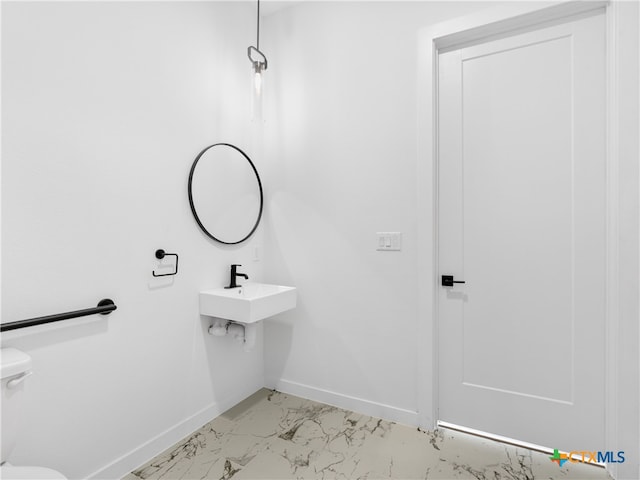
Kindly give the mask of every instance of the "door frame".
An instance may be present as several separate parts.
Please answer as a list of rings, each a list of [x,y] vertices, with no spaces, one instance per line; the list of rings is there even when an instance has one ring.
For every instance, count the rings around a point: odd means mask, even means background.
[[[633,54],[638,55],[638,48],[627,32],[640,24],[640,8],[620,2],[595,0],[540,4],[512,2],[471,15],[422,29],[418,35],[418,63],[417,96],[418,102],[417,187],[418,293],[418,338],[430,339],[418,345],[418,420],[421,427],[433,429],[438,419],[438,333],[437,276],[439,271],[437,233],[438,211],[438,83],[438,55],[443,52],[482,42],[577,19],[603,9],[606,16],[607,109],[606,128],[606,192],[607,240],[606,265],[605,404],[605,445],[608,451],[626,450],[629,461],[622,464],[609,464],[607,468],[615,478],[639,478],[640,460],[636,457],[640,444],[639,386],[640,382],[640,359],[636,346],[640,338],[637,322],[640,277],[638,265],[639,241],[638,227],[640,179],[637,166],[638,142],[629,141],[639,130],[637,111],[624,114],[624,105],[639,95],[631,89],[638,84],[637,59],[634,67]],[[627,28],[626,39],[619,33]],[[623,243],[621,233],[628,237]],[[626,283],[621,290],[621,278]],[[590,446],[575,446],[580,449]],[[621,232],[621,218],[624,226]]]

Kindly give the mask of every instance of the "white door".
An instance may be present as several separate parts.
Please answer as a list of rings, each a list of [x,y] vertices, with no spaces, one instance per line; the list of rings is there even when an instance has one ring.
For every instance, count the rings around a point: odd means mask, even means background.
[[[438,68],[438,266],[440,275],[450,275],[463,283],[438,287],[439,369],[439,419],[447,422],[560,450],[595,450],[604,448],[605,188],[605,15],[598,15],[440,54]]]

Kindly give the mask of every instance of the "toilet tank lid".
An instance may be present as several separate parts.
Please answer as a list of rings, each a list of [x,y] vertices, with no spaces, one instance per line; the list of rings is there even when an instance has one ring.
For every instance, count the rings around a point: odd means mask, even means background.
[[[24,373],[30,369],[32,364],[31,357],[27,354],[14,348],[2,348],[0,351],[0,378],[3,379]]]

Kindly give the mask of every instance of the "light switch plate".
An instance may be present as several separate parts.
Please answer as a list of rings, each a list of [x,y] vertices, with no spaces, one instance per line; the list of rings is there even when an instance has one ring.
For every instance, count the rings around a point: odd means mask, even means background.
[[[377,232],[377,243],[376,243],[378,251],[400,251],[402,246],[402,232]]]

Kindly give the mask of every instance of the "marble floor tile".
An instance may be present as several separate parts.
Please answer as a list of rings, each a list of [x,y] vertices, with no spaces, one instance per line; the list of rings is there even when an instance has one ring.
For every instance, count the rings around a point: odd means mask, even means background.
[[[396,479],[400,480],[427,479],[524,480],[547,479],[588,480],[611,480],[604,469],[587,465],[566,463],[560,468],[545,454],[446,429],[428,432],[278,392],[263,389],[223,414],[127,476],[123,480],[163,479],[168,480],[215,479],[219,480],[296,479],[330,479],[359,480]]]

